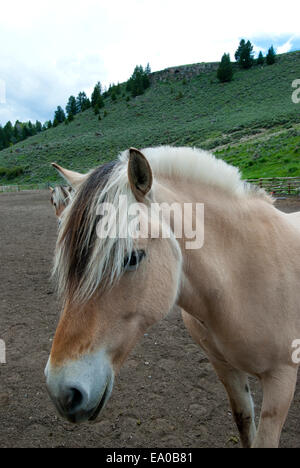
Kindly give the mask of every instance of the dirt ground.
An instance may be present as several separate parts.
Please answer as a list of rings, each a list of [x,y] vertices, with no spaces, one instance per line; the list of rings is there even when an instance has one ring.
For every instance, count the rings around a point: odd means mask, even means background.
[[[176,310],[163,321],[151,329],[132,353],[117,379],[112,396],[100,420],[90,425],[73,426],[58,418],[46,392],[43,372],[49,353],[52,339],[57,323],[59,310],[50,276],[52,257],[56,235],[56,221],[49,203],[49,195],[45,191],[0,195],[0,339],[5,340],[7,348],[7,365],[0,364],[0,447],[131,447],[183,448],[188,447],[238,447],[237,432],[233,423],[225,392],[215,375],[204,354],[188,335]],[[299,381],[294,401],[281,440],[281,447],[300,447],[300,385]],[[300,210],[300,200],[280,200],[277,205],[286,212]],[[252,388],[256,405],[259,405],[261,397],[259,385],[252,379]]]

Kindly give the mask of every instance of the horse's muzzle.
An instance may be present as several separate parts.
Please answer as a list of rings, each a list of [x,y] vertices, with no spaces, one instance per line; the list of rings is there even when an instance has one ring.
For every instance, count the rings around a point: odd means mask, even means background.
[[[45,372],[47,389],[51,399],[61,416],[69,421],[73,423],[78,423],[95,420],[105,406],[111,394],[114,380],[114,374],[108,358],[105,353],[103,351],[85,356],[76,361],[70,361],[61,366],[52,366],[50,358],[46,367]]]

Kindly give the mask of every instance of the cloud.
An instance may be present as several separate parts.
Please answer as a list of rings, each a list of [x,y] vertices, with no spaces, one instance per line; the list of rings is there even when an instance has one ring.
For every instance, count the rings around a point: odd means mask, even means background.
[[[5,80],[7,96],[6,104],[0,104],[0,124],[9,120],[45,120],[52,117],[57,105],[65,106],[69,96],[83,90],[89,93],[98,80],[107,87],[110,82],[126,81],[137,64],[145,65],[149,61],[153,71],[180,64],[219,60],[224,52],[230,52],[232,59],[240,38],[260,38],[254,42],[257,52],[265,38],[265,47],[270,47],[274,38],[284,38],[277,47],[288,47],[298,28],[298,1],[286,0],[283,8],[268,0],[264,2],[253,0],[250,8],[245,16],[238,0],[200,2],[196,0],[146,0],[86,0],[82,2],[78,0],[57,0],[41,3],[35,0],[16,0],[12,3],[2,2],[0,21],[0,79]]]
[[[290,52],[292,49],[292,39],[294,38],[290,38],[290,39],[280,46],[277,47],[276,52],[279,54]]]
[[[267,53],[272,44],[275,49],[277,54],[286,53],[295,50],[299,50],[300,42],[300,35],[295,34],[293,35],[288,35],[285,34],[281,35],[271,35],[259,37],[251,37],[250,39],[254,45],[254,51],[257,56],[260,50],[265,54]]]

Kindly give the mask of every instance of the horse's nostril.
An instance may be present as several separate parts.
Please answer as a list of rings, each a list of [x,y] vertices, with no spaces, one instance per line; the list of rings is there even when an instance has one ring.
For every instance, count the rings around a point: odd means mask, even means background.
[[[63,407],[69,412],[71,412],[77,409],[81,404],[83,400],[83,396],[81,392],[78,389],[74,388],[69,388],[65,393],[61,401]]]

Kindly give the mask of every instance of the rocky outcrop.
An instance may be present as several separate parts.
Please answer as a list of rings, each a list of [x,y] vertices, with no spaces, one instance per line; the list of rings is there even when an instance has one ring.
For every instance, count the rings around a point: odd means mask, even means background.
[[[180,66],[176,67],[172,67],[156,72],[151,73],[150,78],[152,82],[173,80],[189,78],[196,76],[202,73],[207,73],[212,71],[217,70],[219,63],[217,62],[212,62],[210,63],[199,63],[191,65]]]
[[[217,70],[220,62],[211,62],[207,63],[201,62],[203,63],[199,63],[168,68],[160,71],[154,72],[150,74],[150,79],[152,82],[163,81],[188,79],[200,74],[212,72]],[[276,56],[276,62],[280,62],[282,60],[294,61],[298,61],[300,57],[300,51],[297,51],[289,53],[281,54]],[[233,63],[233,67],[237,67],[237,63]]]

